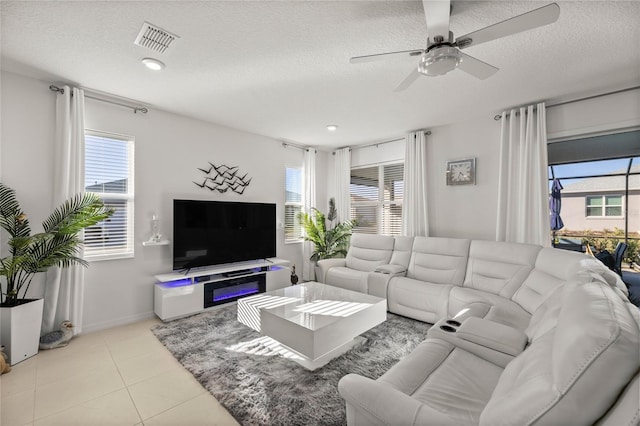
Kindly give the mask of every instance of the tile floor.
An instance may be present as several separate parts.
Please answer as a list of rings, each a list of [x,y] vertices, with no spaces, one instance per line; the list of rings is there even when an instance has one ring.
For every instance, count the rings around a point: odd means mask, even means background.
[[[148,329],[160,320],[154,319],[75,337],[67,347],[46,351],[15,365],[10,373],[0,376],[0,425],[5,426],[80,425],[84,426],[103,425],[131,426],[150,425],[238,425],[228,413],[171,355]]]

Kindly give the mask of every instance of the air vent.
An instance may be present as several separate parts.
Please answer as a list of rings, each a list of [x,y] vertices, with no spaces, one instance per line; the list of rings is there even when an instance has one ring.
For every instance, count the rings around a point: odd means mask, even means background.
[[[164,53],[175,39],[180,37],[148,22],[145,21],[134,43],[135,44],[153,51],[155,52]]]

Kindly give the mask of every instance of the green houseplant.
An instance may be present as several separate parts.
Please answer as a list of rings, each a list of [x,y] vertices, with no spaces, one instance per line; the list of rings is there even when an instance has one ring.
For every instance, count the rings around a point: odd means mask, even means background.
[[[18,203],[15,191],[4,184],[0,182],[0,226],[7,234],[8,255],[0,257],[0,278],[4,278],[0,283],[0,293],[1,344],[5,346],[11,363],[16,363],[37,353],[42,319],[43,299],[27,299],[27,291],[36,274],[55,266],[64,268],[76,264],[87,266],[87,262],[79,256],[82,241],[79,235],[82,230],[110,217],[114,209],[106,208],[98,196],[88,193],[74,196],[55,209],[43,223],[43,232],[32,234],[28,218]]]
[[[44,232],[32,234],[27,216],[20,207],[15,195],[15,191],[4,184],[0,182],[0,225],[9,235],[9,255],[0,258],[0,276],[5,278],[2,294],[1,306],[15,306],[24,302],[28,288],[36,273],[43,272],[54,266],[67,267],[73,264],[88,266],[87,262],[78,256],[81,243],[79,233],[84,229],[110,217],[113,213],[113,209],[106,208],[98,196],[88,193],[76,195],[54,210],[43,223]]]
[[[326,215],[316,208],[313,208],[312,214],[301,212],[298,216],[299,222],[303,228],[304,232],[303,240],[312,242],[314,245],[314,251],[309,259],[316,264],[318,260],[346,256],[350,238],[355,222],[349,220],[342,222],[336,222],[337,212],[335,206],[335,201],[332,197],[329,201],[329,209]]]

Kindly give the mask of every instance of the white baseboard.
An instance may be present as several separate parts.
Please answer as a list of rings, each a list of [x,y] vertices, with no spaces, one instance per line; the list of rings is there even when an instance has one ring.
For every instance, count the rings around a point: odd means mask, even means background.
[[[155,313],[151,311],[126,317],[123,317],[111,320],[98,323],[90,324],[83,324],[82,334],[94,332],[106,329],[128,324],[148,319],[155,317]]]

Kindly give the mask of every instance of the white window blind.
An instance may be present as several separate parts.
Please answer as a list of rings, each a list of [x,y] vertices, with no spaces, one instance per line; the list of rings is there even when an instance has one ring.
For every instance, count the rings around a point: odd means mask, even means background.
[[[291,168],[287,167],[285,171],[285,219],[284,223],[285,231],[285,242],[291,242],[300,241],[302,237],[302,229],[298,220],[298,215],[303,209],[303,196],[302,192],[303,184],[302,182],[303,176],[301,168]]]
[[[354,229],[355,232],[388,235],[400,235],[402,230],[402,205],[404,184],[403,177],[403,163],[398,164],[380,165],[351,169],[350,195],[351,199],[351,219],[357,221],[357,225]]]
[[[133,257],[134,253],[133,233],[134,221],[134,143],[133,138],[99,132],[85,131],[85,191],[97,194],[107,206],[115,209],[114,215],[92,227],[86,229],[84,235],[84,244],[85,260],[96,260]]]

